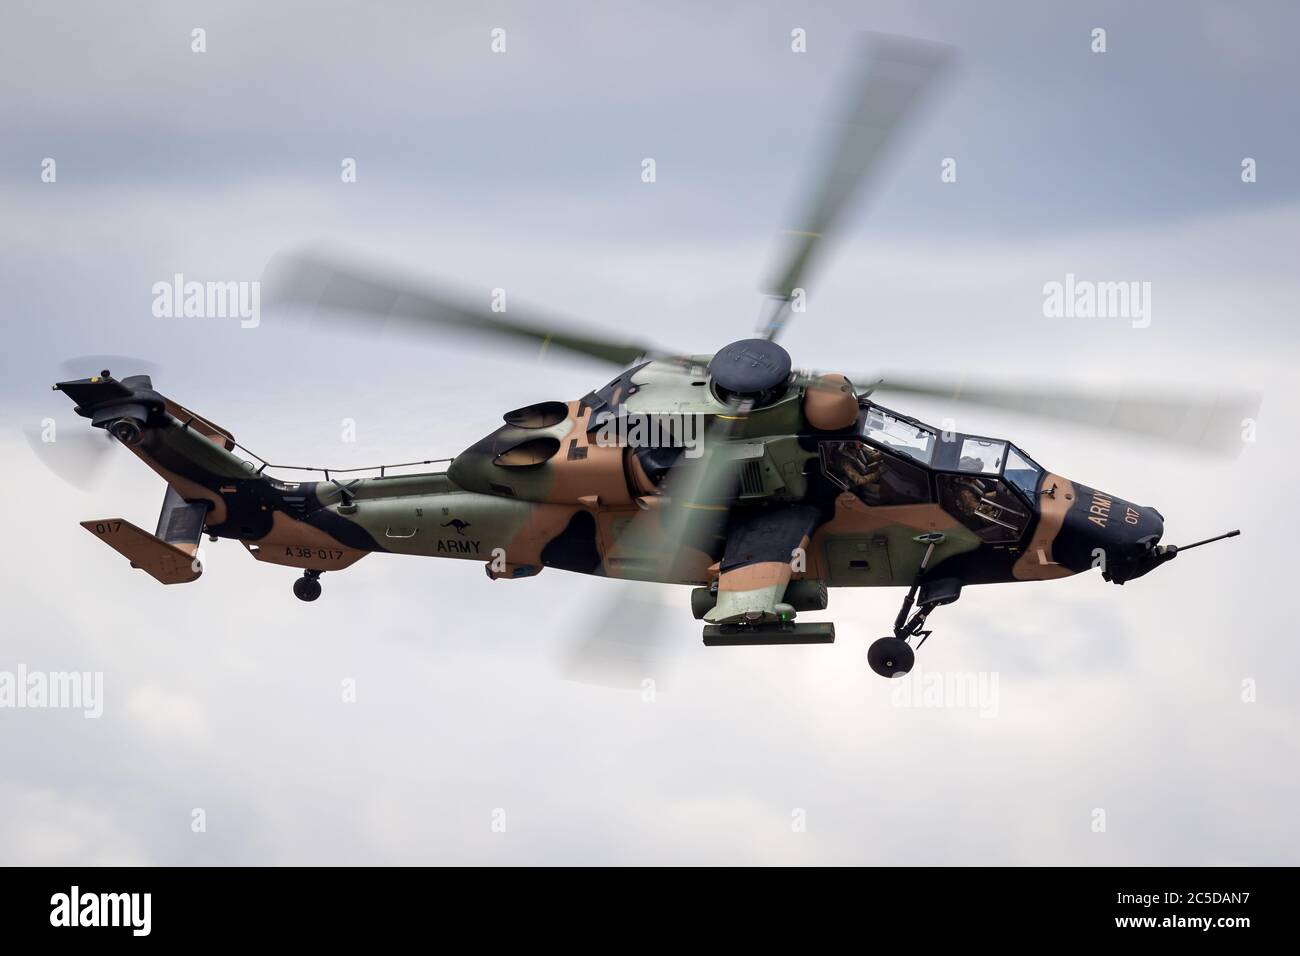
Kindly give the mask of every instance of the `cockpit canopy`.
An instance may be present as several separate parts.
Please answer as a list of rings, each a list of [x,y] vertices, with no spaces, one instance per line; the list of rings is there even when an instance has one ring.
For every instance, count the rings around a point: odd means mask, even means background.
[[[861,420],[860,437],[825,440],[820,446],[824,475],[869,506],[937,503],[989,544],[1013,544],[1021,539],[1034,512],[1043,470],[1023,452],[1006,441],[939,431],[922,423],[872,404],[867,406]]]

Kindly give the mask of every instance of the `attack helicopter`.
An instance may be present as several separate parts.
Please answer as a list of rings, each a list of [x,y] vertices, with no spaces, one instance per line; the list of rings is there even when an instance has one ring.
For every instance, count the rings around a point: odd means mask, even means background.
[[[690,606],[709,646],[830,643],[835,639],[834,623],[797,621],[798,614],[825,611],[834,588],[896,587],[906,590],[890,634],[870,644],[867,663],[882,677],[908,673],[936,608],[956,602],[967,585],[1052,580],[1097,568],[1116,585],[1138,579],[1190,548],[1235,535],[1236,531],[1181,547],[1162,544],[1162,514],[1049,471],[1009,439],[943,431],[878,401],[884,395],[960,398],[963,402],[1112,427],[1208,447],[1231,438],[1248,402],[984,387],[887,375],[865,376],[797,369],[778,339],[799,307],[808,270],[835,221],[951,67],[947,47],[875,35],[864,43],[863,69],[813,199],[765,289],[768,308],[756,334],[708,354],[686,355],[579,331],[548,320],[507,318],[434,289],[309,252],[276,256],[264,277],[268,308],[298,309],[364,332],[397,325],[418,333],[492,335],[541,350],[560,350],[613,364],[618,374],[579,399],[541,401],[505,412],[502,425],[468,448],[433,470],[397,474],[398,466],[320,471],[319,480],[294,480],[238,443],[231,432],[155,390],[150,376],[101,374],[56,383],[85,416],[160,475],[167,485],[160,521],[152,534],[119,517],[82,522],[88,530],[162,584],[192,583],[203,571],[196,556],[202,535],[238,540],[257,561],[303,570],[292,589],[303,602],[320,598],[322,573],[342,571],[373,552],[479,561],[493,581],[527,579],[549,568],[608,578],[690,586]]]

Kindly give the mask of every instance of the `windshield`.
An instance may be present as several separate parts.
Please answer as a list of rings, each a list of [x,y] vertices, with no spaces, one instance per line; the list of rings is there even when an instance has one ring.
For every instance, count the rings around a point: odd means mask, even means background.
[[[957,466],[959,471],[997,475],[1000,471],[1006,448],[1006,442],[964,437]]]
[[[936,434],[932,431],[896,417],[879,408],[873,406],[868,409],[865,417],[864,436],[895,451],[900,452],[924,464],[929,464],[933,455]]]
[[[1033,500],[1040,480],[1044,470],[1014,446],[1010,446],[1007,454],[1004,475],[1007,480]]]

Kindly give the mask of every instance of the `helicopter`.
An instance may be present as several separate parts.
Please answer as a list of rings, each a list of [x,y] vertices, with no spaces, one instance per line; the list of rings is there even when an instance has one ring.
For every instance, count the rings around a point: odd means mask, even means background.
[[[1145,396],[975,386],[896,375],[866,376],[798,369],[778,338],[799,311],[809,270],[837,219],[950,69],[951,49],[906,38],[871,35],[864,44],[863,69],[813,199],[766,286],[766,310],[756,333],[709,354],[683,354],[579,330],[549,319],[508,317],[423,285],[308,252],[277,255],[266,271],[271,303],[372,335],[379,325],[437,337],[461,332],[493,336],[544,351],[559,350],[614,365],[617,375],[579,399],[543,400],[503,413],[503,424],[453,458],[363,469],[302,469],[273,465],[240,445],[231,432],[155,390],[150,375],[113,376],[111,370],[54,384],[90,420],[161,476],[168,484],[157,529],[152,534],[121,518],[87,520],[81,525],[162,584],[190,583],[203,573],[197,555],[202,537],[236,539],[258,561],[302,570],[292,592],[304,602],[320,598],[322,574],[342,571],[373,552],[479,561],[491,580],[523,580],[549,568],[608,578],[689,586],[691,610],[709,647],[833,643],[834,623],[797,621],[800,613],[825,611],[834,588],[893,587],[906,589],[890,633],[869,645],[868,665],[885,678],[906,675],[930,633],[930,616],[973,585],[1051,580],[1095,569],[1116,585],[1141,577],[1192,548],[1239,534],[1237,530],[1180,547],[1163,544],[1162,513],[1053,473],[1008,439],[942,430],[877,401],[882,394],[946,398],[1213,447],[1226,445],[1249,400],[1208,402],[1172,394]],[[320,480],[286,480],[272,472],[319,471]],[[410,474],[399,467],[445,465]]]

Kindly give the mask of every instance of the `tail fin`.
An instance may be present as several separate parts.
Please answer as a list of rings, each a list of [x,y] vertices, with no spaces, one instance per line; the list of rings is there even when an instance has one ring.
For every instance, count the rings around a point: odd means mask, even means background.
[[[233,450],[236,444],[232,433],[184,407],[170,399],[165,399],[165,411],[181,423],[205,436],[228,451]]]
[[[341,569],[379,547],[363,528],[350,522],[340,522],[313,496],[314,483],[284,483],[263,474],[261,469],[242,457],[232,434],[155,391],[148,376],[132,376],[119,381],[107,376],[60,383],[54,387],[68,394],[77,405],[76,412],[110,433],[168,483],[168,490],[156,534],[151,535],[120,518],[83,524],[131,562],[165,584],[194,581],[202,571],[195,557],[202,533],[239,540],[261,561],[322,571]],[[324,527],[309,519],[305,504],[311,494]]]
[[[196,581],[203,571],[196,556],[208,513],[220,498],[207,492],[189,501],[169,482],[155,534],[151,534],[122,518],[96,519],[80,524],[129,560],[132,566],[145,571],[164,585]],[[227,451],[235,446],[231,434],[155,392],[148,375],[132,376],[119,381],[106,374],[87,379],[57,383],[54,389],[64,391],[76,404],[76,412],[110,433],[153,465],[152,457],[142,453],[140,447],[147,430],[170,415]]]
[[[228,451],[234,448],[235,440],[230,432],[155,391],[148,375],[129,376],[118,382],[107,374],[86,379],[56,383],[53,389],[65,392],[76,404],[76,413],[91,420],[93,425],[104,428],[128,445],[137,444],[141,430],[151,419],[164,412]]]

